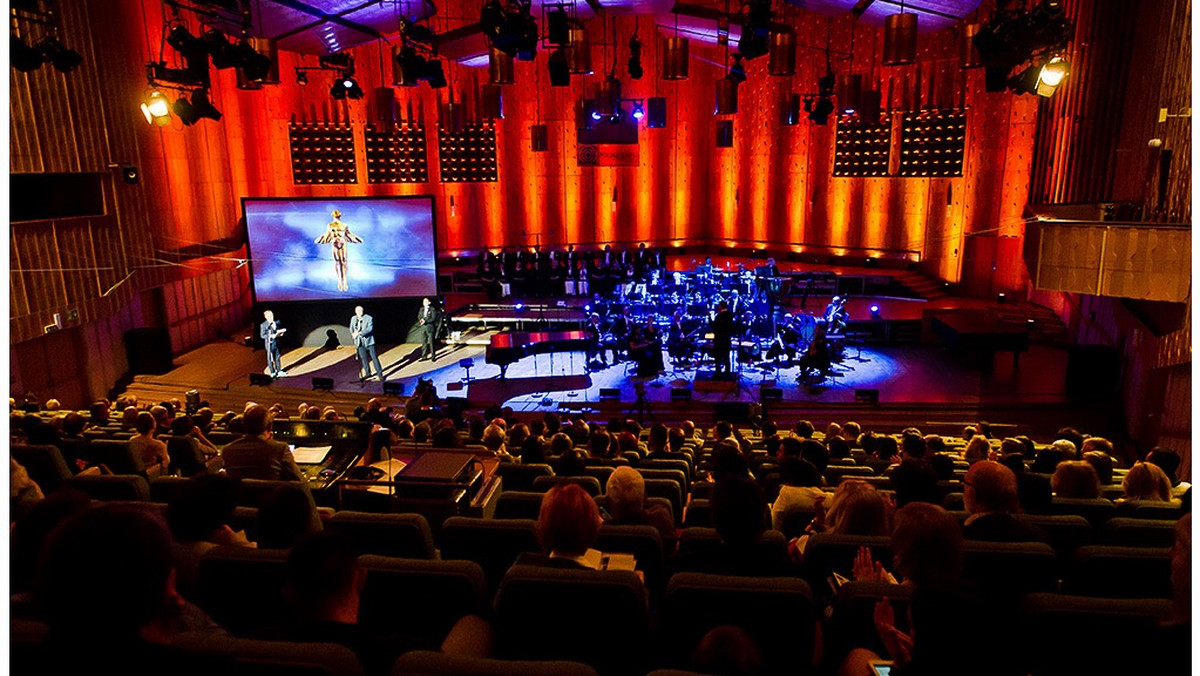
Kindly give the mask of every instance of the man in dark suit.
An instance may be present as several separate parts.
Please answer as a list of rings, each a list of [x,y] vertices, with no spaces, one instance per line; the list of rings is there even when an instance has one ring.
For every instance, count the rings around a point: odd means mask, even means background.
[[[963,534],[965,539],[998,542],[1049,542],[1049,536],[1042,529],[1018,520],[1013,514],[1019,510],[1019,499],[1017,479],[1012,470],[998,462],[984,460],[973,463],[964,478],[964,505],[970,514],[964,523]]]
[[[423,298],[423,305],[418,318],[418,323],[422,330],[422,360],[427,358],[431,360],[436,359],[436,339],[442,314],[438,307],[432,304],[429,298]]]
[[[281,368],[281,356],[278,344],[277,338],[284,333],[285,329],[281,328],[275,320],[272,310],[265,310],[264,315],[264,321],[260,325],[260,337],[264,342],[267,354],[267,369],[272,378],[288,375]]]
[[[267,408],[258,404],[252,404],[243,414],[244,436],[226,445],[221,451],[226,473],[233,478],[304,481],[305,477],[300,470],[288,445],[271,438],[271,415]]]
[[[356,306],[355,312],[350,321],[349,329],[362,367],[360,382],[377,375],[380,381],[384,381],[384,376],[376,350],[373,332],[373,318],[369,315],[365,314],[362,306]],[[372,364],[376,373],[372,374]]]
[[[715,372],[718,374],[730,372],[730,355],[732,344],[732,336],[734,332],[734,317],[726,302],[722,300],[718,305],[718,311],[711,323],[711,330],[714,336],[713,341],[713,356],[716,362]]]

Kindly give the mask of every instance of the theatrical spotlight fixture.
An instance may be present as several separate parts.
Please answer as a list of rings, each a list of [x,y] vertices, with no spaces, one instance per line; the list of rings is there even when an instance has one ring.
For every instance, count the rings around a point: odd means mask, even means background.
[[[631,79],[638,80],[642,78],[644,74],[644,70],[641,61],[641,56],[642,44],[635,33],[630,39],[629,43],[630,55],[628,62],[628,72]]]
[[[26,44],[21,38],[14,34],[10,34],[10,58],[12,66],[21,72],[31,72],[38,69],[42,65],[43,61],[42,55],[35,49]]]
[[[829,115],[833,112],[835,107],[832,101],[826,97],[822,96],[820,97],[807,99],[805,103],[805,110],[810,120],[817,125],[823,125],[827,124]]]
[[[55,69],[65,73],[70,72],[79,66],[82,62],[82,56],[77,52],[67,48],[53,35],[48,35],[41,38],[37,43],[35,47],[45,61],[50,63]]]
[[[1011,85],[1010,75],[1014,69],[1030,61],[1037,63],[1054,54],[1061,54],[1073,38],[1075,26],[1065,15],[1061,0],[1040,0],[1031,10],[1015,9],[996,9],[987,23],[979,27],[972,41],[985,68],[985,91],[994,92],[1003,91]]]
[[[181,95],[173,105],[172,110],[185,126],[190,126],[196,123],[200,118],[191,102],[185,97]]]
[[[308,75],[307,71],[297,70],[296,75],[296,83],[302,86],[308,84]]]
[[[170,123],[170,112],[171,106],[166,96],[161,92],[154,90],[147,95],[140,108],[148,124],[160,126],[164,126]]]
[[[212,105],[209,99],[209,94],[207,89],[196,89],[192,95],[191,104],[198,118],[205,118],[219,121],[222,117],[222,113]]]
[[[743,19],[741,36],[738,43],[738,52],[747,59],[753,59],[767,54],[770,48],[769,41],[771,23],[775,12],[771,9],[770,0],[748,0],[742,4]]]
[[[1056,56],[1040,69],[1036,91],[1039,96],[1048,97],[1053,95],[1057,88],[1070,71],[1070,65],[1064,58]]]
[[[350,73],[340,74],[336,79],[331,89],[331,96],[335,99],[341,100],[347,98],[355,100],[363,98],[364,92]]]
[[[530,14],[531,6],[529,2],[501,2],[501,0],[488,0],[481,8],[479,26],[493,48],[514,56],[519,60],[528,61],[534,60],[539,40],[537,23]]]
[[[633,103],[632,112],[632,116],[635,120],[640,121],[645,117],[645,112],[643,104],[641,100],[637,100]]]

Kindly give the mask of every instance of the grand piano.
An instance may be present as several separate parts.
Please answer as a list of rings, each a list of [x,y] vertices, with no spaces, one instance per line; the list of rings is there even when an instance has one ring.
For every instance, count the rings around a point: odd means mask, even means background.
[[[528,355],[586,350],[590,347],[593,339],[589,333],[578,330],[551,332],[505,332],[494,334],[486,351],[485,362],[498,365],[501,369],[501,380],[506,379],[506,370],[509,365]]]

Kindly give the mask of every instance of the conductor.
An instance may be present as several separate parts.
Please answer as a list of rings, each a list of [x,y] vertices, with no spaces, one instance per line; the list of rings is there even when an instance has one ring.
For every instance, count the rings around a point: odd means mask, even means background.
[[[442,313],[426,296],[423,300],[423,305],[419,314],[418,323],[422,330],[422,355],[421,360],[427,359],[436,360],[436,339]]]
[[[281,355],[277,340],[286,330],[280,327],[274,318],[273,311],[267,309],[263,314],[265,321],[260,324],[260,337],[264,342],[267,355],[267,371],[272,378],[280,377],[288,375],[281,368]]]
[[[385,380],[376,350],[373,332],[373,318],[369,315],[365,314],[362,306],[355,306],[355,314],[351,317],[349,327],[362,368],[360,382],[369,379],[377,374],[381,383]],[[373,363],[376,374],[371,373]]]
[[[718,311],[711,323],[711,328],[713,335],[713,356],[716,363],[715,370],[716,374],[728,373],[730,369],[730,357],[732,338],[734,331],[734,317],[728,306],[727,302],[722,300],[718,305]]]

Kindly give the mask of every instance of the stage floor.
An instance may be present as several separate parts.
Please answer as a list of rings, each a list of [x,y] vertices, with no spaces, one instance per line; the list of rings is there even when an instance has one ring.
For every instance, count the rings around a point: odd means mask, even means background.
[[[878,389],[880,403],[953,403],[958,404],[1059,403],[1066,401],[1064,390],[1067,354],[1065,349],[1035,344],[1015,364],[1011,353],[997,353],[991,370],[986,372],[967,364],[960,355],[939,345],[847,348],[843,362],[834,365],[834,375],[816,386],[799,380],[798,366],[774,370],[746,367],[738,380],[693,390],[692,399],[699,402],[758,401],[760,386],[780,387],[784,401],[838,404],[854,402],[856,389]],[[583,352],[536,355],[519,360],[508,368],[506,381],[499,380],[499,367],[484,362],[485,348],[479,345],[442,346],[437,361],[420,361],[420,345],[405,344],[381,349],[380,360],[388,380],[402,385],[404,394],[411,393],[418,378],[432,380],[440,396],[465,397],[478,404],[502,402],[519,411],[544,410],[558,406],[600,402],[601,388],[615,388],[624,403],[636,400],[636,385],[643,382],[649,402],[669,402],[672,387],[691,388],[696,380],[696,368],[671,368],[656,378],[637,378],[633,363],[615,365],[589,373]],[[376,381],[359,382],[359,366],[354,349],[347,346],[328,351],[318,348],[301,348],[285,352],[282,362],[287,375],[264,387],[249,387],[249,373],[264,371],[265,353],[231,341],[218,341],[177,357],[175,370],[161,376],[138,376],[138,383],[168,389],[200,389],[204,398],[215,400],[249,391],[255,400],[288,400],[311,395],[312,377],[332,378],[338,398],[355,400],[382,395],[382,384]],[[470,362],[470,381],[462,364]]]

